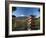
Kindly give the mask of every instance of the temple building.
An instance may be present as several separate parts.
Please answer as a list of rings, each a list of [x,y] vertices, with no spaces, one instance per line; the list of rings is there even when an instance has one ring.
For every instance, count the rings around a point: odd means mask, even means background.
[[[35,28],[35,17],[36,16],[32,15],[28,17],[28,29],[34,30]]]

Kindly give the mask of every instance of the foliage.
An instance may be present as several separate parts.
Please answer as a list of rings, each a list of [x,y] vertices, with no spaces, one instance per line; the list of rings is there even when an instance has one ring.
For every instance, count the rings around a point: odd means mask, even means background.
[[[20,30],[22,29],[23,30],[26,28],[28,28],[27,23],[27,21],[25,20],[13,20],[12,27],[14,31],[14,29],[17,30],[15,29]],[[37,18],[35,21],[35,27],[39,29],[40,27],[40,18]]]

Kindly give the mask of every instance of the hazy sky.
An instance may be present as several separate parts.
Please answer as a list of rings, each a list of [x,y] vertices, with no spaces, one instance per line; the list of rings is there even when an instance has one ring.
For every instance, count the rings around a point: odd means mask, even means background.
[[[27,16],[34,15],[38,17],[40,16],[40,12],[39,11],[38,12],[39,8],[35,8],[23,7],[16,7],[16,10],[12,12],[14,13],[11,15],[15,15],[16,17],[23,16]]]

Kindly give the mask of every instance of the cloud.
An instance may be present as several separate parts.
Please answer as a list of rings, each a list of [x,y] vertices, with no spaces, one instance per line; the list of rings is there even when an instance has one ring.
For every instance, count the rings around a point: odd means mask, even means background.
[[[22,15],[19,16],[26,16],[22,14]]]

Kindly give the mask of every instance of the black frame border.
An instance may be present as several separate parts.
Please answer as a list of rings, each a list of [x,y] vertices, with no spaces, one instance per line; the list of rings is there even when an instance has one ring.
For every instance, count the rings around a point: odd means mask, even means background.
[[[19,1],[5,1],[5,37],[18,37],[30,36],[36,36],[45,35],[45,3],[39,2],[31,2]],[[8,29],[9,26],[8,26],[9,14],[9,9],[8,8],[10,7],[8,7],[10,3],[18,3],[29,4],[41,5],[43,5],[43,33],[32,34],[28,34],[20,35],[9,35],[11,36],[8,35],[9,31],[8,33],[9,29],[8,31],[9,27]]]

